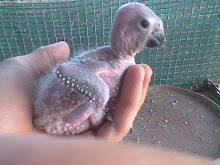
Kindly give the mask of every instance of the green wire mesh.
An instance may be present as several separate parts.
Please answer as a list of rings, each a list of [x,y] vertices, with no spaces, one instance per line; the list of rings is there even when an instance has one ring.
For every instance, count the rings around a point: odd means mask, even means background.
[[[97,48],[98,47],[109,44],[109,36],[115,13],[120,6],[131,1],[121,0],[87,0],[59,1],[45,0],[39,1],[30,0],[16,1],[0,0],[0,61],[10,57],[28,54],[38,47],[64,40],[68,43],[71,49],[71,57],[76,56],[79,52]],[[215,83],[220,83],[220,54],[219,50],[220,40],[219,20],[220,14],[220,0],[188,0],[184,1],[174,0],[151,0],[147,1],[137,1],[147,5],[157,14],[163,19],[167,36],[166,48],[154,48],[143,51],[137,55],[136,60],[139,63],[145,63],[150,65],[154,71],[154,75],[150,84],[159,85],[164,85],[184,87],[189,87],[192,82],[200,84],[205,77],[209,78]]]

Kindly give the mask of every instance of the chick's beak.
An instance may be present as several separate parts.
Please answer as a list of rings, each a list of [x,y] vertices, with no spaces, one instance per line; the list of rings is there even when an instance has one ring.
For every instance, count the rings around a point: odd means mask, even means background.
[[[152,38],[147,42],[146,46],[152,48],[150,47],[155,47],[159,45],[165,46],[164,45],[166,41],[165,36],[165,34],[163,30],[157,30],[159,29],[155,30],[151,32]]]

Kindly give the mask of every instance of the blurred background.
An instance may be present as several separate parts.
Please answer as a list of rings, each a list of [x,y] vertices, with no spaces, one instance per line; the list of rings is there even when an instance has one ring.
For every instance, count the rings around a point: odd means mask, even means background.
[[[118,8],[125,3],[134,1],[122,0],[74,0],[70,1],[52,0],[0,0],[0,61],[10,57],[28,54],[38,47],[54,43],[60,41],[66,41],[69,45],[71,49],[71,57],[76,56],[80,52],[85,51],[109,44],[109,36],[115,14]],[[145,50],[138,54],[136,58],[137,63],[145,63],[151,66],[154,71],[154,75],[152,79],[151,85],[164,85],[188,88],[194,83],[201,84],[205,78],[209,78],[216,84],[220,82],[220,54],[219,50],[220,40],[220,30],[219,26],[220,12],[220,0],[187,0],[183,1],[175,0],[157,0],[141,1],[137,1],[145,4],[150,8],[163,20],[167,38],[167,42],[164,48],[160,47]]]

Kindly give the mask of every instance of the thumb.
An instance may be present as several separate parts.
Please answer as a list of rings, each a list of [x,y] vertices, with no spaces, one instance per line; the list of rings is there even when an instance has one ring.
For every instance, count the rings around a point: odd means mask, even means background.
[[[68,58],[70,54],[70,49],[67,43],[63,41],[54,44],[42,47],[41,47],[37,49],[29,55],[23,56],[26,64],[30,72],[37,78],[46,72],[47,72],[52,68],[56,66],[58,64],[67,61]]]

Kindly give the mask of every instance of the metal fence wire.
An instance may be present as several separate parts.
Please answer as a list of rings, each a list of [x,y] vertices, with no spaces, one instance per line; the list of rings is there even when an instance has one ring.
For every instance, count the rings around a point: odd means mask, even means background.
[[[13,0],[0,0],[0,61],[10,57],[24,55],[30,53],[35,49],[41,46],[51,44],[63,40],[67,42],[71,49],[71,56],[77,56],[78,52],[85,51],[109,44],[110,39],[109,36],[116,11],[121,5],[133,1],[121,0],[74,0],[70,1],[52,0]],[[142,0],[137,2],[145,4],[161,17],[164,23],[166,32],[167,40],[166,47],[162,47],[149,49],[143,51],[136,56],[137,63],[145,63],[150,65],[154,69],[154,74],[151,85],[163,85],[185,87],[189,87],[192,82],[201,83],[205,77],[209,78],[216,83],[220,83],[220,51],[219,53],[220,37],[219,23],[220,15],[220,0],[187,0],[183,1],[177,0],[154,0],[144,1]]]

